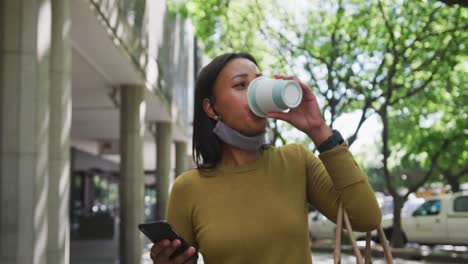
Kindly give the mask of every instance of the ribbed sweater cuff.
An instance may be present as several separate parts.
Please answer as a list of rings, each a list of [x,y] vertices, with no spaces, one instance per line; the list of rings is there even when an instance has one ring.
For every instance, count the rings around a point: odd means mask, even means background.
[[[367,176],[363,172],[355,161],[352,155],[348,149],[347,143],[345,142],[339,146],[320,154],[319,157],[325,166],[329,174],[332,179],[337,190],[339,190],[359,182],[366,180]]]

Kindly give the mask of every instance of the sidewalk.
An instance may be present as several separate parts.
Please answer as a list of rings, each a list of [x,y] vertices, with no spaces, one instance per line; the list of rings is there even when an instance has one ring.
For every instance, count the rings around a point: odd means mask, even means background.
[[[79,240],[77,241],[71,241],[70,264],[118,264],[118,248],[116,240]],[[447,250],[442,247],[436,247],[432,250],[423,248],[409,247],[400,249],[392,249],[393,259],[401,259],[426,263],[468,263],[468,252],[462,249],[458,250],[455,246],[452,250]],[[325,263],[332,260],[333,249],[334,245],[332,240],[324,240],[320,241],[313,241],[311,249],[313,256],[318,257],[321,261],[313,263]],[[145,239],[145,246],[142,252],[141,264],[152,264],[149,254],[149,250],[152,245]],[[372,249],[372,256],[382,260],[383,256],[382,248],[377,244],[373,244]],[[354,254],[350,245],[342,245],[342,253],[350,256]],[[363,251],[364,247],[363,241],[358,241],[358,245]],[[200,255],[198,264],[204,263]],[[350,258],[353,259],[348,263],[353,263],[354,258]]]
[[[115,240],[72,240],[70,248],[70,264],[119,264],[118,247],[118,242]],[[149,254],[152,243],[151,245],[149,241],[145,240],[145,245],[142,253],[141,264],[152,264]],[[204,264],[203,260],[200,255],[197,264]]]
[[[118,264],[118,246],[117,241],[113,240],[73,240],[70,244],[70,264]]]

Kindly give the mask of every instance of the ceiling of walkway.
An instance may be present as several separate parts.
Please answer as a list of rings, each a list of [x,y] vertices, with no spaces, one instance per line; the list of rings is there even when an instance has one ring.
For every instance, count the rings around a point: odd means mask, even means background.
[[[119,134],[119,110],[116,104],[118,87],[124,84],[143,84],[144,80],[129,59],[112,41],[106,31],[85,1],[71,1],[72,19],[71,37],[72,53],[72,144],[81,149],[98,154],[102,144],[114,144],[118,142]],[[162,104],[157,96],[148,91],[144,95],[147,108],[146,120],[149,122],[170,120],[168,111]],[[144,150],[145,162],[145,169],[154,169],[154,138],[146,129]],[[183,138],[186,132],[175,128],[174,138]],[[115,161],[119,160],[116,150],[112,148],[108,150],[115,153],[106,157]]]

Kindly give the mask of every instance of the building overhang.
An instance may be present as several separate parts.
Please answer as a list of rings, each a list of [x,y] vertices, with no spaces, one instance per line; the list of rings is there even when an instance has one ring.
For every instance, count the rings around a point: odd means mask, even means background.
[[[72,99],[73,103],[72,120],[72,143],[78,148],[98,154],[101,143],[118,142],[119,134],[119,97],[118,90],[121,85],[140,85],[145,87],[145,101],[147,111],[145,117],[147,124],[158,122],[174,122],[177,110],[174,106],[170,106],[162,94],[156,94],[152,85],[147,83],[144,75],[118,43],[113,39],[112,35],[96,13],[91,2],[86,0],[71,1],[71,15],[72,19],[70,40],[72,49]],[[147,128],[144,138],[145,169],[154,169],[155,158],[154,149],[154,137]],[[174,140],[188,141],[187,129],[182,126],[174,125],[173,134]],[[111,159],[118,160],[117,156],[110,154]]]

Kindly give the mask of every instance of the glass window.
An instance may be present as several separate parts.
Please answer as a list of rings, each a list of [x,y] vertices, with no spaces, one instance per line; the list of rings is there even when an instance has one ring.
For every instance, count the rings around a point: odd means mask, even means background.
[[[440,212],[441,204],[440,200],[429,200],[431,201],[427,201],[420,206],[414,213],[413,216],[421,216],[438,215]]]
[[[145,194],[144,198],[145,210],[144,214],[145,216],[145,221],[147,222],[151,221],[155,221],[156,217],[157,217],[156,212],[156,192],[155,187],[150,187],[146,186],[145,189]]]
[[[468,212],[468,196],[462,196],[457,198],[456,198],[454,202],[454,211],[457,212]]]

